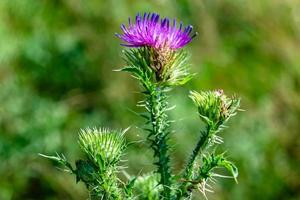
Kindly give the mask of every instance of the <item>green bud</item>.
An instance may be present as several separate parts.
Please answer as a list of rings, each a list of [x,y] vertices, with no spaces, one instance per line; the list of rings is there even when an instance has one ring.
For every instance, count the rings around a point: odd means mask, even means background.
[[[113,166],[119,161],[122,154],[126,146],[125,141],[123,136],[126,131],[127,130],[121,131],[106,129],[91,129],[87,128],[89,129],[82,130],[79,136],[79,143],[81,148],[86,154],[89,159],[102,169],[106,170],[105,169],[106,167]]]
[[[139,200],[140,199],[146,199],[159,200],[160,198],[160,193],[162,190],[163,189],[161,185],[159,185],[159,178],[158,174],[150,173],[151,174],[146,174],[142,176],[140,176],[135,180],[134,189],[135,189],[138,196],[140,196]]]
[[[201,91],[200,93],[193,91],[190,92],[190,97],[194,102],[198,108],[198,112],[200,117],[206,124],[210,125],[210,127],[217,129],[222,125],[231,117],[235,115],[237,110],[239,107],[240,103],[240,99],[233,97],[230,98],[225,95],[222,90],[216,90],[214,91],[207,91],[205,92]]]

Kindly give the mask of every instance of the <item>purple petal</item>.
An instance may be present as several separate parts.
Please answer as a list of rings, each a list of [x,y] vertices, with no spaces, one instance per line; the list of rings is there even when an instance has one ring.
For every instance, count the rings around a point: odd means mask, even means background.
[[[194,33],[192,34],[193,26],[186,26],[182,31],[183,25],[180,21],[179,28],[177,28],[177,24],[175,18],[171,26],[169,18],[162,18],[161,20],[159,15],[155,13],[144,13],[142,16],[139,12],[135,18],[135,22],[132,22],[131,18],[128,19],[128,29],[123,23],[121,26],[122,34],[117,34],[115,35],[126,43],[121,45],[131,47],[150,46],[154,48],[166,48],[175,50],[181,48],[190,42],[198,34]]]

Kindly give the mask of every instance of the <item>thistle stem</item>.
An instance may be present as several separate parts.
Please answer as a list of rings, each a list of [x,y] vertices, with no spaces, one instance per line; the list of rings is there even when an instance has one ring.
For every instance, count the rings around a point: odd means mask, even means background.
[[[190,196],[190,188],[191,184],[189,181],[191,178],[195,161],[200,151],[203,151],[206,147],[208,143],[209,137],[211,131],[211,127],[208,125],[207,124],[206,130],[202,132],[202,134],[197,143],[188,161],[185,169],[182,178],[184,182],[181,185],[179,190],[177,194],[177,198],[178,200],[182,197],[186,197],[186,198]]]
[[[117,178],[115,174],[110,171],[113,169],[107,169],[104,173],[102,172],[98,175],[101,176],[101,180],[89,186],[88,186],[90,193],[90,200],[105,200],[103,199],[110,200],[119,200],[123,199],[122,196],[122,195],[117,183],[118,182]],[[115,171],[115,169],[112,170]]]
[[[169,133],[168,129],[169,123],[168,117],[166,113],[167,105],[165,92],[164,88],[157,87],[153,87],[151,91],[148,91],[148,96],[146,102],[146,108],[150,114],[149,121],[151,124],[151,129],[149,130],[149,134],[147,139],[151,142],[151,147],[154,151],[154,156],[158,160],[154,163],[158,167],[157,171],[160,175],[160,182],[163,186],[163,191],[162,193],[163,199],[170,199],[171,191],[171,177],[170,162],[170,158],[168,154],[169,148],[167,142]]]
[[[206,145],[209,138],[209,136],[208,138],[211,128],[210,130],[210,126],[207,126],[206,130],[203,133],[197,143],[197,144],[192,153],[186,167],[183,178],[187,178],[186,179],[190,177],[192,172],[192,169],[194,165],[195,160],[201,149],[201,148],[204,149]]]

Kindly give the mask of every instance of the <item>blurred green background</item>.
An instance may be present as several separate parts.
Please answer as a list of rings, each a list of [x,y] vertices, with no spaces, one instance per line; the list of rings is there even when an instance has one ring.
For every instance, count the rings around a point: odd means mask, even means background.
[[[121,67],[124,63],[121,57],[120,41],[114,36],[114,32],[120,32],[119,24],[127,21],[127,16],[134,16],[139,12],[157,12],[164,16],[180,19],[186,24],[192,24],[199,34],[187,48],[191,55],[192,72],[199,74],[186,86],[172,90],[172,104],[177,104],[177,109],[171,113],[171,117],[177,120],[173,127],[175,131],[173,139],[174,150],[172,154],[174,170],[178,172],[192,149],[198,136],[201,125],[191,101],[187,96],[189,89],[202,90],[223,88],[226,93],[242,96],[242,107],[247,112],[242,112],[229,123],[230,128],[221,134],[225,138],[224,150],[228,149],[228,154],[240,169],[239,184],[235,184],[232,180],[220,180],[215,187],[215,193],[208,195],[209,199],[232,200],[247,200],[300,199],[300,22],[300,1],[296,0],[165,0],[88,0],[0,0],[0,195],[0,200],[61,199],[81,200],[87,198],[84,184],[75,184],[75,178],[55,168],[56,164],[38,156],[38,153],[51,154],[58,152],[64,153],[70,161],[82,156],[77,144],[77,132],[83,127],[107,126],[118,128],[132,127],[127,136],[128,142],[141,141],[129,147],[126,156],[129,174],[145,173],[152,169],[152,153],[144,142],[145,134],[138,127],[144,122],[132,111],[141,111],[135,105],[137,101],[142,99],[139,86],[128,74],[111,71]],[[201,195],[197,194],[194,199],[201,199]]]

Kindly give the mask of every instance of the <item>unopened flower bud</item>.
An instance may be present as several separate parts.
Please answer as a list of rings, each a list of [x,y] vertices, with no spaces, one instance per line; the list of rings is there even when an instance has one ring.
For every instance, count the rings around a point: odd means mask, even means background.
[[[97,165],[101,167],[106,167],[115,165],[120,159],[125,147],[125,141],[123,136],[126,131],[119,131],[107,129],[91,129],[87,128],[89,129],[82,130],[79,136],[79,142],[80,146],[87,155],[89,159]]]
[[[214,128],[217,129],[222,125],[231,117],[235,115],[237,110],[239,107],[240,100],[238,98],[232,97],[227,97],[223,92],[223,90],[214,90],[216,91],[211,91],[201,92],[199,93],[194,91],[190,92],[190,96],[198,108],[198,112],[202,120]]]

